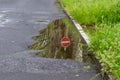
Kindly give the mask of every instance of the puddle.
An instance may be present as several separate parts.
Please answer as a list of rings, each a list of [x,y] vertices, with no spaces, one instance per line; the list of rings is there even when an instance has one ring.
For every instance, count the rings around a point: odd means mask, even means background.
[[[0,19],[4,17],[5,15],[4,14],[0,14]]]
[[[30,49],[33,50],[44,50],[41,52],[36,54],[36,56],[44,57],[47,58],[62,59],[72,59],[78,61],[82,61],[82,55],[83,51],[82,49],[82,45],[79,33],[77,30],[67,18],[61,18],[63,19],[58,19],[50,23],[47,28],[44,29],[39,31],[39,35],[37,36],[33,36],[32,39],[33,39],[37,42],[27,47]],[[71,42],[69,47],[66,48],[66,52],[65,50],[61,45],[61,38],[65,37],[66,36],[70,38],[70,42]]]
[[[7,18],[5,18],[5,14],[0,14],[0,27],[3,27],[4,24],[7,23],[11,22],[11,20]]]

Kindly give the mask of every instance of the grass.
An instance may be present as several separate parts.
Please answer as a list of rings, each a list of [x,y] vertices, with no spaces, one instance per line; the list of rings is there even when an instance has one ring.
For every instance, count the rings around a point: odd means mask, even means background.
[[[63,5],[70,13],[80,24],[86,24],[88,25],[93,24],[100,23],[104,21],[106,23],[118,23],[116,22],[120,21],[120,4],[118,4],[118,1],[120,0],[71,0],[69,1],[63,0],[60,1],[64,4]]]
[[[91,51],[94,51],[97,58],[100,61],[103,68],[102,69],[103,72],[106,72],[113,75],[119,80],[120,80],[120,46],[120,36],[119,38],[120,30],[120,1],[118,0],[68,0],[70,1],[64,0],[60,0],[64,9],[66,9],[73,17],[75,19],[82,25],[88,26],[87,27],[87,28],[92,25],[93,26],[95,30],[93,31],[89,31],[89,34],[91,41],[90,45]]]
[[[116,26],[104,25],[102,29],[100,30],[99,28],[95,30],[97,31],[92,35],[91,36],[91,42],[90,46],[92,51],[94,51],[97,58],[100,61],[103,68],[102,71],[105,72],[109,73],[117,77],[118,78],[120,78],[120,53],[119,55],[120,51],[120,36],[119,38],[120,34],[120,25],[118,26]]]

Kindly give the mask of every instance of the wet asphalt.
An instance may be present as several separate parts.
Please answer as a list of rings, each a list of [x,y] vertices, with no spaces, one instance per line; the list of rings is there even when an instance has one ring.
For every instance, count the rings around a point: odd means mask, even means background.
[[[27,47],[35,42],[35,41],[31,39],[32,37],[38,35],[39,33],[38,31],[43,29],[46,28],[49,23],[56,19],[58,19],[66,16],[64,14],[62,11],[58,5],[57,5],[55,0],[0,0],[0,80],[90,80],[91,78],[95,78],[91,80],[102,80],[100,77],[100,76],[95,77],[97,73],[93,65],[89,63],[75,62],[77,61],[70,60],[50,59],[48,59],[40,57],[36,57],[35,54],[37,51],[28,50],[28,48]],[[87,66],[91,66],[90,69],[85,69],[84,67]]]

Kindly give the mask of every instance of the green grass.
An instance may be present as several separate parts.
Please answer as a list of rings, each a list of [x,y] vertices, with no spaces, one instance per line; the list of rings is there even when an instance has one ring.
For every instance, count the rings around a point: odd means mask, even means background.
[[[97,58],[100,61],[103,68],[102,71],[113,75],[120,80],[120,36],[119,38],[120,34],[120,0],[68,0],[60,0],[64,9],[66,9],[73,17],[75,19],[82,25],[86,25],[88,28],[90,24],[91,25],[96,29],[94,31],[90,31],[89,34],[91,42],[90,45],[91,50],[94,51]]]
[[[95,30],[97,31],[91,36],[91,42],[90,46],[92,50],[93,51],[94,51],[97,58],[102,64],[101,64],[103,67],[102,71],[104,72],[111,73],[115,76],[119,78],[120,78],[120,53],[119,55],[120,51],[120,25],[116,26],[118,25],[114,26],[104,25],[102,29],[101,27],[101,31],[99,27],[96,28],[99,28]]]
[[[118,5],[118,1],[120,0],[68,0],[70,1],[65,0],[61,0],[61,1],[63,4],[64,8],[68,10],[73,17],[81,24],[87,24],[87,25],[99,23],[103,22],[108,23],[116,23],[120,21],[120,2]]]

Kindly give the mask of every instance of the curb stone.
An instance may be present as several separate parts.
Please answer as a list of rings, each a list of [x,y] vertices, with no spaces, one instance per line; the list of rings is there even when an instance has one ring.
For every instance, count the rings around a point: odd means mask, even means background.
[[[84,31],[81,25],[75,20],[73,18],[69,13],[67,10],[63,9],[63,11],[67,16],[73,24],[77,29],[79,31],[80,35],[82,38],[82,39],[87,46],[89,45],[90,41],[90,39]],[[97,60],[94,54],[92,53],[94,52],[91,52],[87,54],[92,60],[95,64],[97,69],[97,72],[100,73],[101,73],[102,65],[101,67],[100,63],[98,59]],[[103,77],[102,75],[100,76],[104,79],[102,80],[110,80],[109,75],[106,73],[105,72]],[[59,3],[62,8],[62,5],[60,1],[57,3]]]

